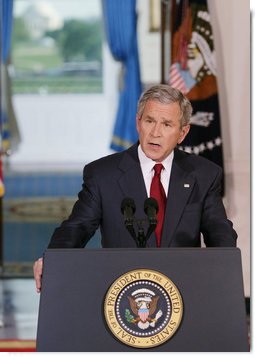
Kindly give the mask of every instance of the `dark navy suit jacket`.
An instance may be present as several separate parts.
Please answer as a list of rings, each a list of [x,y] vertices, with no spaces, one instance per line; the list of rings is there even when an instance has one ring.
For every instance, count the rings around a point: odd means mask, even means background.
[[[145,185],[138,157],[137,148],[137,144],[127,150],[120,153],[113,154],[95,161],[85,166],[83,177],[84,181],[82,190],[78,193],[78,199],[74,206],[70,217],[61,224],[55,231],[50,241],[49,248],[83,248],[100,226],[103,248],[117,248],[136,247],[135,242],[125,227],[123,215],[120,208],[123,198],[130,197],[134,199],[136,206],[135,218],[144,221],[144,230],[146,234],[148,225],[146,216],[144,212],[144,202],[147,197]],[[220,193],[221,187],[222,172],[221,168],[210,161],[199,156],[194,155],[175,149],[169,186],[166,211],[161,243],[161,247],[199,247],[203,238],[207,247],[227,247],[236,246],[237,235],[227,217]],[[147,242],[147,247],[156,247],[154,233]]]

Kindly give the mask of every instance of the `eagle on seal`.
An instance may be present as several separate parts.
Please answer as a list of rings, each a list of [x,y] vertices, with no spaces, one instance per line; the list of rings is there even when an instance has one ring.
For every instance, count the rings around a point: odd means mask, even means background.
[[[128,296],[130,307],[132,311],[136,317],[130,322],[136,323],[140,329],[146,329],[150,326],[154,327],[157,320],[162,316],[162,312],[163,311],[159,310],[154,318],[151,317],[155,313],[157,306],[158,301],[160,296],[155,296],[155,293],[153,291],[143,288],[145,289],[140,289],[135,291],[132,296]]]

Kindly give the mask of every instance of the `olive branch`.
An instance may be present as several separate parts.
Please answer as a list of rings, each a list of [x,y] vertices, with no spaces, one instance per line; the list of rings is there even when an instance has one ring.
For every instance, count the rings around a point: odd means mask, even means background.
[[[134,316],[132,315],[131,314],[129,309],[125,309],[125,317],[127,321],[127,322],[132,323],[134,320]]]

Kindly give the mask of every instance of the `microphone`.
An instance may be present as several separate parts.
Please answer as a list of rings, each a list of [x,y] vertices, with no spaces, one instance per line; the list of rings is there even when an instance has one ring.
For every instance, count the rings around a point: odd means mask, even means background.
[[[125,198],[122,200],[121,207],[121,211],[124,216],[124,219],[125,225],[132,224],[133,224],[134,219],[133,218],[134,212],[135,214],[136,207],[133,199],[131,198]]]
[[[148,217],[150,223],[154,224],[156,223],[157,225],[157,216],[156,216],[159,209],[157,200],[153,198],[147,198],[144,203],[144,210],[145,212]]]
[[[121,211],[124,216],[124,223],[126,228],[134,239],[136,243],[137,246],[139,246],[139,244],[136,235],[133,225],[134,221],[134,215],[136,208],[134,200],[131,198],[125,198],[122,200],[121,207]]]
[[[157,200],[153,198],[147,198],[144,203],[144,210],[149,220],[149,225],[147,233],[145,239],[148,240],[150,236],[156,228],[157,224],[157,213],[159,209]]]

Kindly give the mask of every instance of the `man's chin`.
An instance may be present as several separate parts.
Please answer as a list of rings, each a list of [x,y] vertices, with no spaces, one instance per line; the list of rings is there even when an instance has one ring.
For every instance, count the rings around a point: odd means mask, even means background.
[[[154,153],[148,152],[144,154],[150,159],[156,162],[161,162],[161,155]]]

